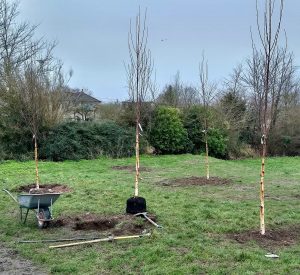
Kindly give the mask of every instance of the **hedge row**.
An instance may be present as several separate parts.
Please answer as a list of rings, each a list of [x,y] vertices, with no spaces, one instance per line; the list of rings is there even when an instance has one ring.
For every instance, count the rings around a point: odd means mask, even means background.
[[[121,126],[115,122],[104,122],[100,123],[84,121],[85,122],[65,122],[50,129],[44,129],[40,135],[38,140],[39,146],[39,158],[57,161],[87,159],[92,159],[101,156],[106,156],[115,158],[132,156],[135,152],[134,146],[135,142],[135,137],[134,128],[130,127]],[[155,153],[160,154],[197,153],[204,152],[205,146],[201,121],[203,114],[201,110],[192,110],[187,116],[182,116],[179,110],[174,108],[161,106],[155,110],[151,126],[142,136],[141,144],[142,152],[146,145],[145,138],[154,149]],[[24,126],[22,127],[16,127],[4,130],[0,136],[0,158],[13,159],[31,159],[33,155],[33,149],[32,138],[29,130]],[[225,135],[218,129],[210,128],[208,132],[208,143],[211,156],[225,158],[227,153],[227,140]]]

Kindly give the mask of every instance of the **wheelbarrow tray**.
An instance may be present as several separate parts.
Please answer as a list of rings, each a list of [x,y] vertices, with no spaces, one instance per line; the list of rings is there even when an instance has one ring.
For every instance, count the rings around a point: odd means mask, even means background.
[[[18,201],[21,208],[34,209],[42,208],[46,208],[50,206],[57,200],[60,195],[60,193],[45,193],[41,194],[22,194],[18,196]]]

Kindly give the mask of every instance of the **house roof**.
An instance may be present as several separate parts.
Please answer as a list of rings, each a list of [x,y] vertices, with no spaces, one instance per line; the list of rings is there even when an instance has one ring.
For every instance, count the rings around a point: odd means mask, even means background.
[[[101,101],[90,95],[89,95],[81,90],[82,91],[74,90],[72,91],[70,91],[66,92],[70,100],[76,103],[91,104],[97,104],[101,103]]]

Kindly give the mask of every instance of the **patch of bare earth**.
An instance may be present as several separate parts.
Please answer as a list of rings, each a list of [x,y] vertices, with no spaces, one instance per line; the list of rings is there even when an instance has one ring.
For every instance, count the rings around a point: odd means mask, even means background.
[[[300,199],[300,195],[296,195],[284,196],[285,195],[279,196],[275,196],[265,195],[265,198],[269,200],[283,201],[284,200],[299,199]]]
[[[20,186],[14,189],[13,191],[18,192],[24,192],[34,194],[53,193],[64,193],[71,192],[71,190],[68,186],[60,184],[41,184],[39,188],[40,189],[35,189],[36,185],[34,184],[30,184],[26,185]]]
[[[141,217],[137,217],[133,215],[120,215],[106,216],[89,213],[75,216],[63,216],[56,219],[52,222],[49,227],[67,227],[71,229],[76,231],[81,230],[85,231],[90,230],[104,232],[106,231],[115,235],[140,234],[145,230],[153,227],[151,224]],[[156,217],[153,215],[147,215],[154,221],[156,221]]]
[[[228,234],[229,238],[233,239],[242,244],[244,244],[250,241],[254,241],[258,243],[261,247],[268,248],[273,248],[277,247],[290,246],[295,244],[300,241],[300,224],[295,224],[297,225],[292,225],[284,228],[272,229],[267,229],[265,235],[261,235],[258,230],[245,231],[238,233]]]
[[[136,171],[136,167],[134,165],[130,165],[124,166],[118,165],[116,166],[112,166],[112,169],[115,170],[120,170],[132,172]],[[153,171],[149,168],[145,167],[141,167],[140,166],[139,171],[144,172],[150,172]]]
[[[208,179],[205,177],[196,177],[192,176],[194,177],[181,178],[171,179],[160,181],[159,184],[166,186],[171,186],[175,187],[180,186],[194,186],[215,185],[221,185],[230,184],[232,181],[229,179],[222,178],[218,177],[211,177]]]
[[[0,243],[0,274],[24,274],[22,275],[29,274],[37,274],[46,275],[47,273],[43,271],[28,260],[22,258],[14,251],[10,249],[6,248]]]

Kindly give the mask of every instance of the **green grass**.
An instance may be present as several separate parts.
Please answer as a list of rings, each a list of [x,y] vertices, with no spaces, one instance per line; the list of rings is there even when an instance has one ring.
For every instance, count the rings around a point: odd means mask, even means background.
[[[148,211],[157,215],[158,221],[165,228],[161,230],[154,229],[151,237],[137,240],[128,240],[62,249],[49,250],[47,244],[22,244],[15,242],[24,239],[52,239],[66,237],[72,237],[74,233],[62,228],[54,228],[43,230],[37,229],[33,214],[26,225],[20,225],[18,208],[4,192],[0,192],[0,241],[19,251],[21,255],[46,268],[50,273],[71,274],[236,274],[300,274],[300,244],[283,247],[274,247],[272,252],[253,242],[241,244],[227,238],[226,234],[259,228],[259,181],[260,159],[224,161],[211,158],[211,176],[231,178],[233,183],[229,185],[217,186],[200,186],[178,187],[163,186],[158,183],[167,179],[191,176],[204,176],[204,160],[202,156],[182,155],[179,156],[142,157],[141,166],[149,167],[153,171],[141,173],[143,178],[140,184],[140,195],[147,199]],[[134,173],[112,170],[113,165],[134,165],[134,158],[130,159],[103,159],[73,162],[69,161],[59,163],[47,162],[40,162],[40,171],[41,181],[45,183],[62,183],[72,188],[72,193],[63,195],[54,205],[54,216],[79,214],[89,212],[103,214],[124,214],[126,201],[133,193]],[[300,185],[300,157],[268,158],[266,165],[265,193],[266,197],[266,230],[273,228],[280,228],[300,223],[300,205],[299,201]],[[0,186],[10,189],[34,181],[34,163],[9,161],[0,164]],[[276,260],[269,259],[264,256],[268,252],[278,253],[280,258]]]

